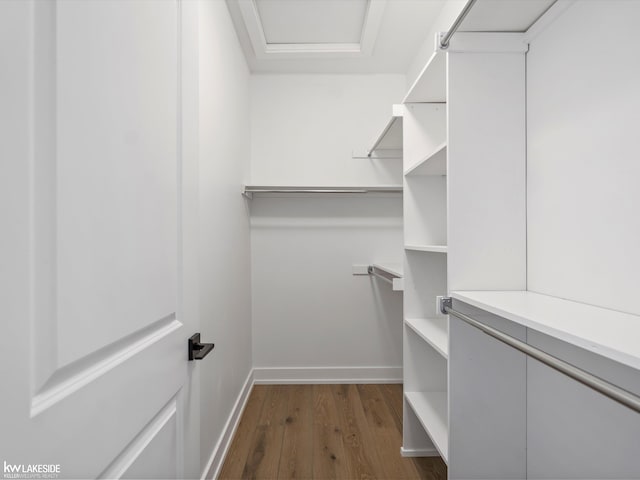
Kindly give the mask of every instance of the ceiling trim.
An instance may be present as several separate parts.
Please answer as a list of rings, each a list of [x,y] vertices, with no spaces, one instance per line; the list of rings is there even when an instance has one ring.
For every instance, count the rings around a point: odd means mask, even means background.
[[[387,0],[368,0],[361,36],[360,43],[323,43],[305,44],[301,43],[289,44],[284,43],[278,44],[268,44],[265,35],[255,0],[238,0],[237,4],[246,27],[256,58],[261,59],[333,58],[358,57],[371,56],[382,21]]]

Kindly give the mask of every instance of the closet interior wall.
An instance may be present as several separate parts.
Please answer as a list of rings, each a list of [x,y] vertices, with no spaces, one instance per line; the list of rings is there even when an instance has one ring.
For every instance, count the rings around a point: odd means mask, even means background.
[[[193,276],[185,286],[185,301],[190,303],[190,313],[199,316],[202,338],[214,340],[216,347],[206,362],[191,362],[190,367],[200,369],[201,441],[201,471],[207,473],[210,468],[216,469],[222,460],[223,450],[219,445],[224,445],[230,432],[227,423],[236,414],[235,405],[252,370],[251,329],[250,235],[248,210],[237,189],[248,174],[250,153],[247,137],[250,126],[249,93],[249,71],[226,6],[222,1],[200,1],[199,6],[199,161],[196,174],[199,178],[198,191],[190,193],[198,198],[197,206],[188,213],[196,223],[195,238],[190,239],[192,251],[197,249],[197,258],[192,267]]]
[[[527,205],[528,239],[527,272],[528,290],[640,316],[638,289],[640,219],[638,208],[640,201],[637,127],[640,123],[640,76],[638,20],[640,16],[640,3],[632,0],[576,2],[531,42],[527,58]],[[639,478],[640,470],[636,449],[640,439],[640,415],[533,361],[528,361],[527,387],[527,473],[529,478]],[[638,371],[566,346],[550,337],[529,330],[527,341],[640,396],[640,375]],[[614,45],[604,41],[600,32],[614,26],[616,33]]]
[[[636,23],[640,15],[640,2],[639,1],[578,2],[532,41],[527,57],[528,133],[528,288],[532,291],[640,315],[637,274],[640,269],[640,251],[636,246],[640,232],[640,190],[638,186],[640,164],[637,160],[637,128],[640,123],[640,62],[637,55],[640,38]],[[615,45],[607,44],[599,34],[604,26],[616,25]]]
[[[351,194],[281,195],[254,195],[248,202],[251,212],[253,343],[255,377],[257,382],[400,381],[402,360],[402,294],[391,290],[391,286],[372,276],[353,276],[352,266],[383,262],[402,263],[402,199],[400,194]],[[401,99],[405,86],[405,75],[254,74],[251,79],[251,179],[248,183],[256,185],[308,185],[317,186],[402,185],[402,159],[352,158],[352,150],[365,150],[389,119],[392,104]]]

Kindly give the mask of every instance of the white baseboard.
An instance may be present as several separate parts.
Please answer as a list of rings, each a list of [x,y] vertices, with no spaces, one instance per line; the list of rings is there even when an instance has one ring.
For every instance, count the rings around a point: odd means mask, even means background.
[[[222,433],[201,476],[201,480],[217,478],[230,445],[237,428],[251,391],[254,384],[254,371],[251,370],[244,384],[236,401]]]
[[[335,367],[331,368],[319,367],[281,368],[260,367],[253,370],[255,384],[309,384],[350,383],[360,384],[367,383],[402,383],[402,367]]]
[[[403,447],[401,447],[400,452],[402,457],[429,457],[440,456],[439,452],[435,448],[425,449],[406,449]]]

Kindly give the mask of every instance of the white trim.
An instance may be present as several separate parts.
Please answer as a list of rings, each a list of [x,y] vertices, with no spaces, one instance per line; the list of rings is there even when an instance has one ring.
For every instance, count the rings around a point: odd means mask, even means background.
[[[298,367],[292,368],[260,367],[253,370],[255,384],[329,384],[334,383],[345,384],[384,383],[402,383],[402,367]]]
[[[386,0],[368,0],[367,11],[365,15],[359,49],[362,56],[372,56],[374,47],[382,21],[385,8]]]
[[[201,475],[201,480],[217,478],[219,474],[225,458],[247,403],[251,391],[255,383],[254,378],[254,370],[252,369],[247,377],[221,435]]]
[[[361,54],[361,48],[359,43],[320,43],[314,44],[298,43],[296,44],[264,44],[264,53],[268,55],[275,54],[281,55],[286,54],[295,54],[296,56],[299,54],[312,54],[314,55],[319,53],[330,54],[348,53],[353,54]]]
[[[254,0],[238,0],[237,5],[240,11],[242,18],[247,30],[248,35],[256,57],[261,58],[264,56],[266,45],[267,45],[266,40],[257,8],[253,1]]]
[[[361,38],[359,43],[327,43],[305,44],[300,43],[276,44],[268,44],[266,38],[260,16],[254,0],[237,0],[237,6],[247,31],[256,58],[261,59],[275,58],[280,59],[321,58],[349,58],[371,56],[380,29],[387,0],[368,0],[367,8],[363,22]]]
[[[401,446],[400,451],[401,457],[431,457],[440,456],[439,452],[435,448],[427,449],[407,449]]]

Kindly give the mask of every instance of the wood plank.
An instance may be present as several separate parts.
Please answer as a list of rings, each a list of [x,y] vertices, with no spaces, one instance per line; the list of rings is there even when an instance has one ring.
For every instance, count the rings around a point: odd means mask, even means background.
[[[388,407],[392,414],[399,432],[402,433],[403,411],[403,384],[380,384],[379,388]]]
[[[314,410],[313,415],[313,442],[314,446],[313,465],[313,477],[320,479],[341,479],[348,478],[349,471],[347,467],[341,428],[334,399],[329,385],[313,385]]]
[[[278,475],[278,479],[303,479],[312,478],[313,456],[313,408],[312,387],[308,385],[293,385],[288,388],[288,396],[281,456]]]
[[[403,479],[419,478],[419,474],[411,458],[404,458],[399,454],[402,442],[402,437],[391,412],[378,385],[359,385],[357,387],[369,426],[376,438],[376,447],[380,459],[384,478]]]
[[[267,385],[255,385],[252,389],[237,429],[224,461],[219,477],[222,479],[238,479],[242,477],[242,473],[248,456],[251,445],[251,440],[255,432],[262,410],[268,389]]]
[[[375,440],[370,431],[356,385],[341,384],[332,386],[332,390],[337,409],[339,422],[342,426],[342,434],[349,474],[349,478],[360,479],[374,479],[381,470],[379,457],[375,447]]]
[[[420,476],[419,478],[427,480],[447,480],[447,467],[444,461],[439,457],[414,457],[412,460]]]
[[[317,385],[259,386],[253,388],[218,479],[258,478],[271,480],[275,478],[298,479],[314,478],[323,480],[329,478],[354,479],[393,478],[419,478],[427,480],[447,480],[446,464],[438,457],[420,458],[402,458],[399,453],[402,431],[402,385]]]
[[[287,407],[286,386],[276,385],[270,385],[268,390],[256,430],[252,439],[251,445],[242,474],[243,479],[276,478],[278,474],[279,464],[282,448],[282,444]]]

